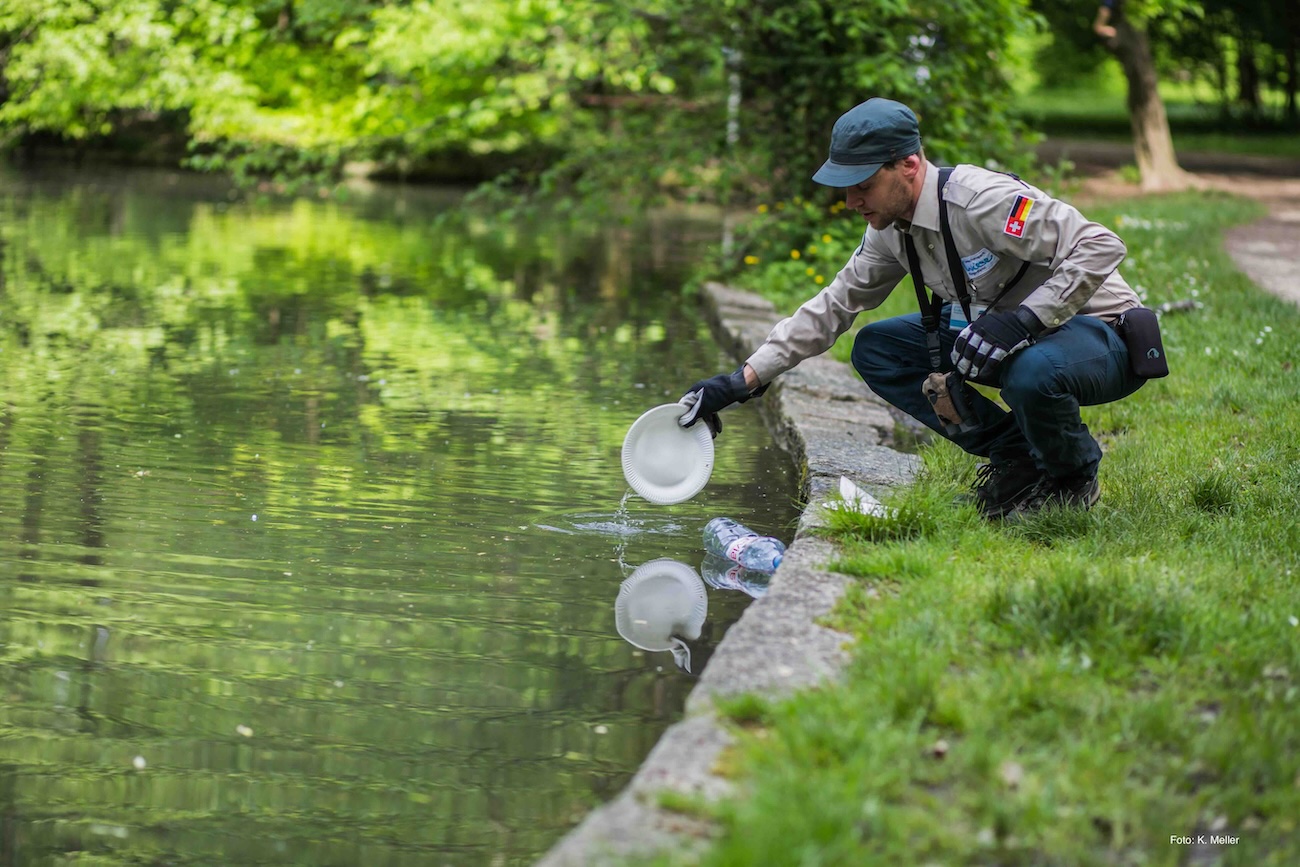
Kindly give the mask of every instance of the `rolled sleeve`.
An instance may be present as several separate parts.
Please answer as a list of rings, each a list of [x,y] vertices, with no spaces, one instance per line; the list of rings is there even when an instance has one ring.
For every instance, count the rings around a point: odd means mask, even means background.
[[[906,270],[876,230],[868,230],[859,248],[828,286],[798,308],[793,315],[781,321],[773,328],[765,342],[746,360],[764,385],[808,358],[821,354],[830,348],[839,336],[850,328],[859,313],[879,306],[904,276]]]

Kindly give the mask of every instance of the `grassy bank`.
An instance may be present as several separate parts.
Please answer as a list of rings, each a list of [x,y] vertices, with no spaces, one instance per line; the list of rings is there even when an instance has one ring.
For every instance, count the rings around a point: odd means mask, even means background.
[[[856,637],[855,659],[844,682],[773,704],[749,698],[728,707],[742,742],[729,764],[750,794],[718,810],[724,831],[705,864],[1300,864],[1300,376],[1293,365],[1300,313],[1252,286],[1221,251],[1221,230],[1259,212],[1240,200],[1195,195],[1117,203],[1089,214],[1121,231],[1131,252],[1123,271],[1152,303],[1194,298],[1201,308],[1164,317],[1164,336],[1174,374],[1121,402],[1085,410],[1085,419],[1105,448],[1102,501],[1089,513],[1051,513],[1018,528],[989,525],[953,498],[972,483],[976,460],[943,442],[924,448],[924,473],[915,485],[896,494],[896,519],[837,518],[842,557],[832,568],[858,578],[832,624]],[[807,296],[818,288],[796,263],[809,262],[806,245],[797,260],[755,247],[751,271],[736,278],[789,304],[799,279]],[[821,250],[854,244],[858,226],[835,220],[837,228],[812,244]],[[904,286],[882,314],[911,309]]]

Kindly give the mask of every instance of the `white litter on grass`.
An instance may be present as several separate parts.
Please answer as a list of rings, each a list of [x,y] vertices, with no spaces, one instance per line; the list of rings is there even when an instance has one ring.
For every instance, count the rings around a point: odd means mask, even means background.
[[[253,730],[245,724],[236,725],[236,732],[243,737],[253,737]]]
[[[882,518],[891,518],[897,515],[896,510],[885,506],[869,492],[859,487],[845,476],[841,476],[839,491],[841,499],[828,501],[825,507],[829,509],[845,509]]]
[[[138,770],[144,770],[147,766],[147,762],[143,756],[137,755],[133,760],[133,766]]]

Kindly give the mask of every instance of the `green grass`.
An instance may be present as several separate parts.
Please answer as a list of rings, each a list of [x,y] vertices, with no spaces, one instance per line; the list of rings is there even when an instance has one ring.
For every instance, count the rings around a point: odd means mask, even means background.
[[[831,624],[856,636],[853,662],[843,681],[779,702],[733,702],[742,747],[731,763],[750,794],[716,809],[724,832],[703,862],[710,865],[1186,864],[1192,849],[1170,843],[1170,835],[1233,834],[1239,844],[1206,848],[1202,864],[1300,864],[1300,375],[1295,368],[1300,312],[1253,287],[1221,252],[1221,229],[1259,213],[1256,206],[1228,198],[1188,195],[1118,203],[1089,215],[1118,228],[1132,252],[1123,272],[1155,303],[1195,296],[1204,308],[1163,318],[1164,338],[1174,373],[1121,402],[1085,410],[1085,420],[1107,450],[1101,472],[1103,499],[1091,512],[1050,512],[1020,527],[990,525],[953,498],[972,483],[976,461],[945,442],[923,448],[923,476],[892,499],[900,517],[892,522],[835,512],[831,531],[843,544],[835,570],[858,577]]]
[[[1185,87],[1170,85],[1162,88],[1175,149],[1186,152],[1209,152],[1244,155],[1300,158],[1300,130],[1286,128],[1278,121],[1256,120],[1240,117],[1224,119],[1211,93],[1192,93]],[[1018,98],[1016,108],[1029,125],[1051,137],[1131,142],[1131,128],[1121,83],[1087,88],[1032,91]],[[1281,117],[1281,105],[1269,105],[1272,116]]]

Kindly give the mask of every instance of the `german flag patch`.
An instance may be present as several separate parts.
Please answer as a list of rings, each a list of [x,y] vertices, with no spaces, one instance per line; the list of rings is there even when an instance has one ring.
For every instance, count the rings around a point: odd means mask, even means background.
[[[1004,227],[1004,233],[1018,238],[1023,237],[1026,219],[1034,203],[1032,199],[1022,196],[1017,196]]]

